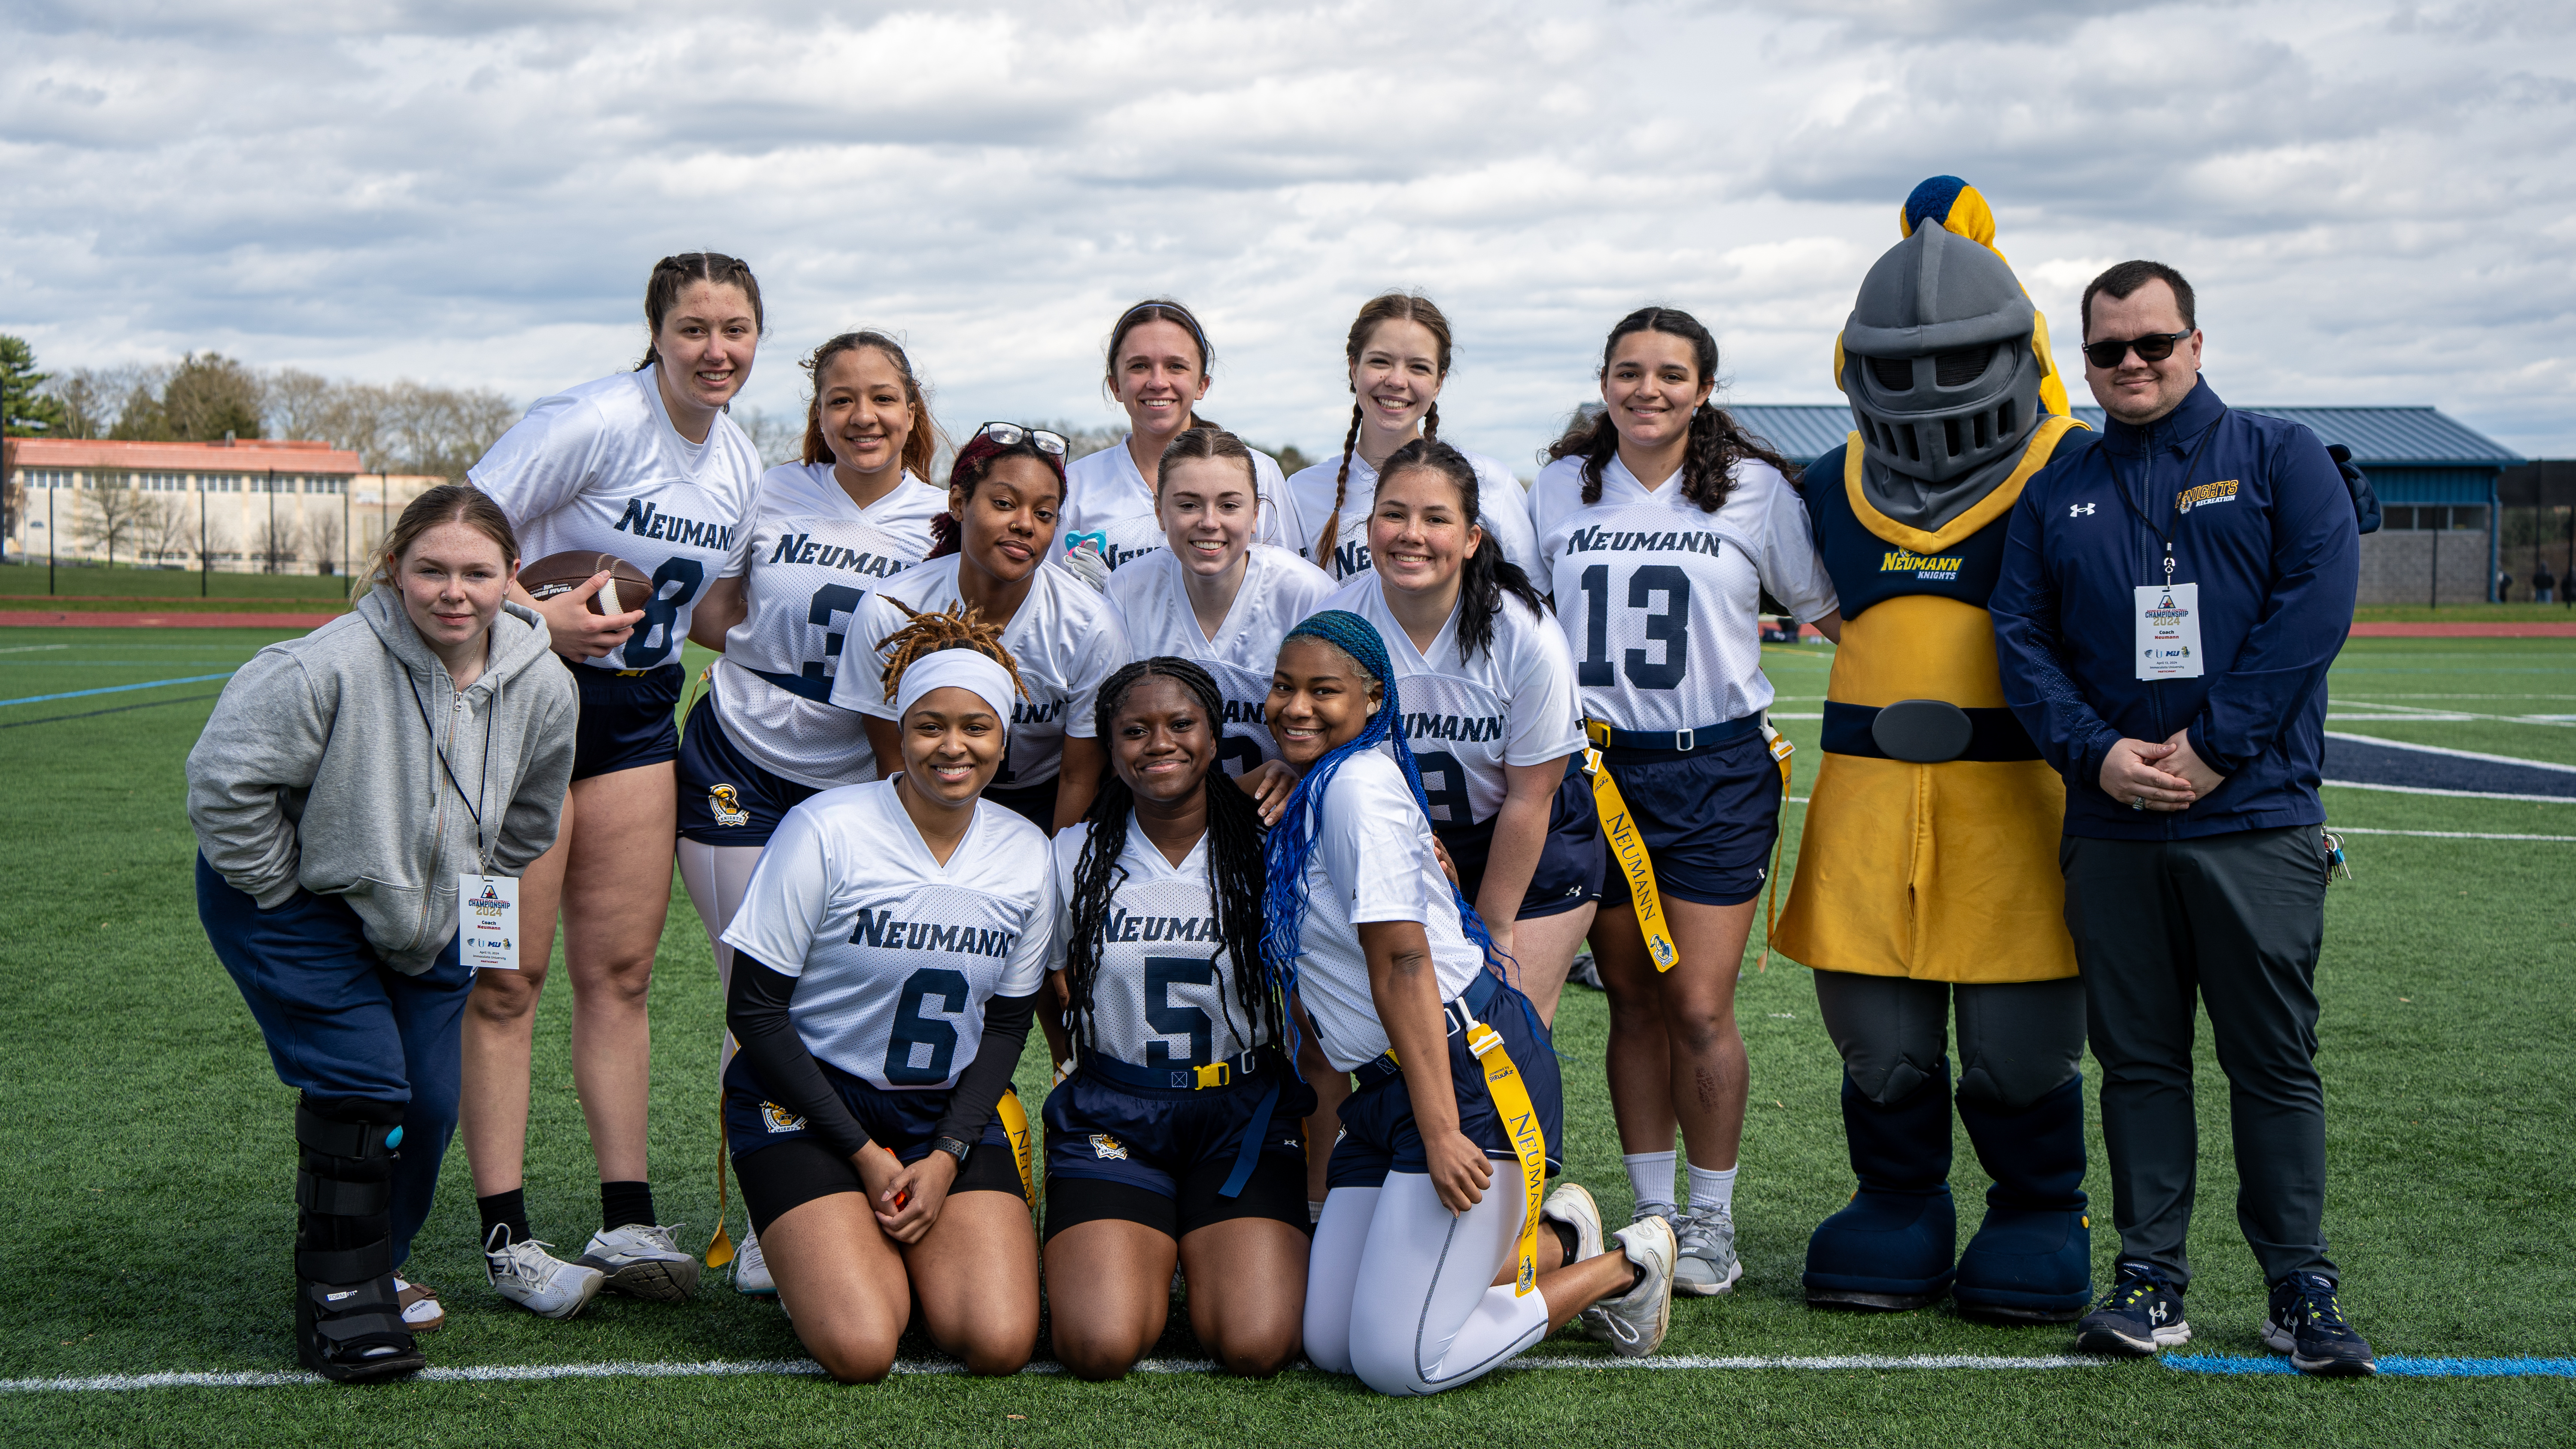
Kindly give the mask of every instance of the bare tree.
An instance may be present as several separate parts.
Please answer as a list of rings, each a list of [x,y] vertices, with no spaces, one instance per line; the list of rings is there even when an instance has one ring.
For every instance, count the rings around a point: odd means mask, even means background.
[[[137,524],[137,548],[157,562],[167,562],[174,557],[184,560],[196,550],[198,526],[197,512],[182,497],[162,494],[143,494]]]
[[[46,390],[63,404],[67,424],[56,436],[87,439],[108,437],[120,421],[125,403],[137,396],[156,400],[176,369],[171,364],[131,363],[102,367],[77,367],[52,377]]]
[[[805,418],[800,415],[772,413],[760,407],[736,409],[731,415],[753,444],[765,467],[801,461],[805,430]]]
[[[342,520],[338,512],[324,511],[311,516],[305,524],[305,533],[315,555],[318,573],[329,574],[337,573],[341,562]]]
[[[282,439],[322,439],[330,436],[339,422],[344,386],[317,374],[289,368],[270,373],[263,381],[262,400],[263,415],[270,435]]]
[[[147,495],[131,487],[115,486],[94,486],[78,490],[76,497],[76,525],[93,546],[102,548],[111,567],[120,545],[130,544],[138,534]]]
[[[274,574],[289,571],[288,567],[299,559],[301,530],[291,516],[273,515],[263,519],[252,528],[251,551],[265,573]]]

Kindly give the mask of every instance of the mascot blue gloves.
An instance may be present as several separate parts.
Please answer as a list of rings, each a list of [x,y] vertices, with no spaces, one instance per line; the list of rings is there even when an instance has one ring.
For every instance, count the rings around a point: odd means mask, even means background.
[[[1988,609],[2012,505],[2075,423],[2050,355],[2045,322],[1998,250],[1985,200],[1955,177],[1918,186],[1903,211],[1902,241],[1871,267],[1836,347],[1836,383],[1849,399],[1857,431],[1805,471],[1806,503],[1846,618],[1824,705],[1823,752],[1778,947],[1813,969],[1823,1019],[1846,1065],[1841,1100],[1858,1192],[1812,1235],[1803,1285],[1813,1307],[1887,1311],[1927,1307],[1948,1291],[1965,1314],[2015,1322],[2072,1322],[2091,1297],[2080,1066],[2085,1016],[2057,858],[2064,787],[2004,705]],[[1954,1106],[1992,1183],[1983,1224],[1960,1254],[1951,1192],[1953,1082],[1944,1038],[1955,1015],[1958,1056]]]

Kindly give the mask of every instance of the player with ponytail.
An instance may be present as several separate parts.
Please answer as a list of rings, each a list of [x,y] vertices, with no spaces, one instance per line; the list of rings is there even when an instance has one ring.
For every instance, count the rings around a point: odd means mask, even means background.
[[[1111,572],[1167,546],[1155,505],[1159,460],[1170,443],[1186,430],[1223,430],[1194,411],[1211,384],[1215,357],[1204,330],[1191,310],[1170,298],[1153,298],[1130,307],[1114,322],[1105,351],[1103,388],[1126,413],[1131,430],[1119,446],[1084,455],[1069,466],[1062,527],[1053,557],[1101,588]],[[1263,544],[1298,550],[1303,536],[1286,504],[1284,480],[1275,459],[1255,451],[1252,458],[1260,504],[1254,537]]]
[[[1715,337],[1687,312],[1648,306],[1619,321],[1606,341],[1599,383],[1604,407],[1560,437],[1531,494],[1548,588],[1575,662],[1589,738],[1602,754],[1593,792],[1601,810],[1635,829],[1617,833],[1590,939],[1611,1003],[1609,1086],[1639,1215],[1670,1216],[1682,1242],[1676,1290],[1689,1296],[1725,1293],[1740,1275],[1731,1210],[1749,1076],[1733,996],[1755,908],[1771,861],[1785,785],[1785,748],[1775,757],[1764,715],[1774,691],[1762,673],[1756,607],[1764,590],[1831,636],[1839,631],[1838,603],[1784,459],[1742,431],[1711,399],[1719,364]],[[1675,1204],[1675,1129],[1688,1152],[1689,1210]]]
[[[1347,383],[1355,399],[1339,457],[1300,471],[1288,480],[1289,495],[1309,535],[1307,554],[1338,581],[1370,567],[1365,523],[1379,470],[1398,449],[1413,441],[1440,439],[1439,397],[1451,367],[1452,341],[1449,320],[1431,300],[1419,293],[1387,292],[1364,304],[1346,336]],[[1539,562],[1523,489],[1508,468],[1491,457],[1459,450],[1478,474],[1493,514],[1476,520],[1505,557],[1533,575]]]
[[[741,1046],[725,1073],[724,1123],[732,1162],[780,1300],[808,1352],[836,1379],[872,1383],[888,1373],[916,1301],[931,1340],[979,1375],[1016,1373],[1035,1349],[1039,1271],[1028,1201],[1027,1122],[1009,1085],[1043,981],[1052,935],[1046,837],[1031,824],[981,798],[1005,760],[1011,719],[1027,685],[998,628],[969,607],[915,616],[880,642],[881,671],[852,656],[843,674],[870,672],[892,703],[899,734],[883,755],[890,778],[821,792],[785,812],[723,937],[735,953],[726,1022]]]
[[[1190,1320],[1202,1346],[1234,1372],[1266,1377],[1298,1353],[1307,1255],[1302,1119],[1313,1101],[1288,1064],[1283,992],[1262,965],[1263,829],[1255,805],[1218,769],[1224,696],[1207,672],[1187,660],[1158,656],[1124,666],[1100,689],[1098,736],[1109,744],[1112,766],[1086,822],[1054,839],[1058,984],[1068,1008],[1044,1023],[1063,1079],[1048,1099],[1046,1257],[1057,1355],[1076,1375],[1119,1378],[1163,1333],[1175,1263],[1188,1279]]]
[[[1561,1089],[1548,1032],[1506,973],[1483,924],[1440,869],[1417,765],[1404,737],[1400,680],[1377,629],[1359,615],[1335,610],[1302,621],[1282,643],[1267,714],[1285,762],[1303,773],[1267,843],[1264,960],[1278,986],[1295,992],[1332,1067],[1357,1072],[1362,1086],[1346,1105],[1308,1275],[1303,1346],[1318,1369],[1356,1375],[1383,1394],[1420,1396],[1469,1383],[1587,1310],[1586,1327],[1631,1357],[1653,1352],[1668,1325],[1674,1237],[1660,1218],[1629,1226],[1607,1251],[1597,1206],[1571,1181],[1539,1200],[1561,1142]]]

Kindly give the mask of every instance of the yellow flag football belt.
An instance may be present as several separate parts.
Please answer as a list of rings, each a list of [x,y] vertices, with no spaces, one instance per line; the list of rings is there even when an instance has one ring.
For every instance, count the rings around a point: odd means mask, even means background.
[[[1668,971],[1678,962],[1678,953],[1665,922],[1649,851],[1598,749],[1587,745],[1583,768],[1590,781],[1594,803],[1606,840],[1629,887],[1642,937],[1658,972]]]
[[[1516,1296],[1525,1296],[1535,1290],[1536,1234],[1540,1220],[1546,1175],[1545,1144],[1526,1083],[1511,1059],[1499,1033],[1483,1022],[1470,1022],[1466,1035],[1467,1044],[1482,1068],[1486,1087],[1511,1142],[1521,1170],[1524,1199],[1524,1213],[1517,1246]]]
[[[1025,1198],[1034,1211],[1035,1203],[1032,1164],[1032,1135],[1029,1120],[1015,1091],[1005,1090],[996,1105],[997,1114],[1010,1142]]]

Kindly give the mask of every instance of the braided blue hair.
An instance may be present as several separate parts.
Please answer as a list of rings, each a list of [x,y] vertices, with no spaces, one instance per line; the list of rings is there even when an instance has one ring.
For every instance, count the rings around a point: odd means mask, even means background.
[[[1398,683],[1382,637],[1368,619],[1349,611],[1329,610],[1305,619],[1287,632],[1282,642],[1309,636],[1336,647],[1382,687],[1381,702],[1358,736],[1328,752],[1304,773],[1266,842],[1264,965],[1283,992],[1294,988],[1308,899],[1306,869],[1320,830],[1323,797],[1343,764],[1354,755],[1387,743],[1427,823],[1430,810],[1418,766],[1403,733]],[[1463,933],[1482,950],[1487,969],[1508,984],[1506,963],[1473,905],[1452,885]]]

